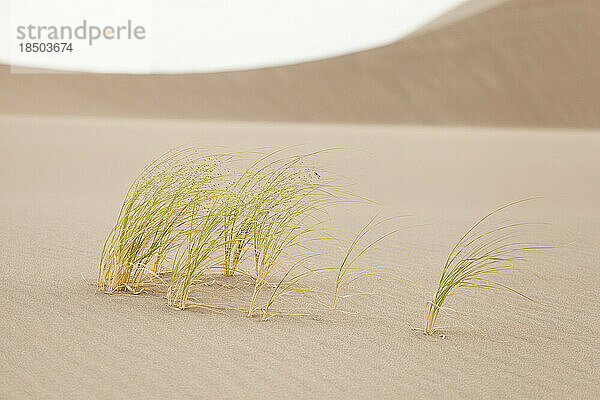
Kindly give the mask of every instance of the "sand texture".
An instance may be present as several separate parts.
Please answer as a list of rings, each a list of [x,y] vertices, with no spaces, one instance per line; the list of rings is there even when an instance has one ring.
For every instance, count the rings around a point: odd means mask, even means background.
[[[0,388],[1,398],[240,398],[424,398],[598,398],[600,391],[599,299],[600,261],[600,134],[594,131],[530,130],[487,128],[449,128],[156,121],[105,119],[4,117],[0,119]],[[376,261],[418,284],[417,288],[394,280],[372,277],[360,282],[358,288],[373,294],[345,300],[337,313],[311,301],[297,309],[308,316],[281,316],[261,323],[233,310],[222,313],[203,310],[178,311],[168,308],[162,298],[151,295],[104,295],[88,284],[96,278],[101,247],[129,183],[149,160],[171,147],[193,140],[242,148],[307,143],[318,147],[340,145],[370,152],[350,152],[335,161],[335,166],[357,182],[355,190],[381,203],[389,214],[410,213],[417,227],[403,231]],[[576,239],[574,244],[535,257],[536,270],[542,277],[507,276],[504,281],[536,298],[537,304],[516,297],[467,292],[449,301],[472,326],[445,315],[439,319],[446,338],[414,332],[409,325],[423,327],[423,311],[449,248],[473,221],[501,203],[539,194],[545,198],[519,208],[515,217],[553,222],[556,229]],[[313,283],[326,289],[331,281]]]
[[[496,126],[600,127],[600,54],[595,50],[600,40],[600,2],[593,0],[491,0],[471,2],[434,22],[419,33],[384,47],[340,57],[295,65],[248,71],[205,74],[135,76],[94,74],[57,75],[37,74],[9,74],[6,65],[0,70],[0,113],[113,116],[158,117],[224,120],[252,120],[471,125]]]

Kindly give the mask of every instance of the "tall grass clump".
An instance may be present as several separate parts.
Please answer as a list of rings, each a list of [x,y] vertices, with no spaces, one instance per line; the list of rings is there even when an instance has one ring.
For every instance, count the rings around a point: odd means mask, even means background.
[[[240,262],[251,244],[253,233],[258,219],[262,212],[262,206],[259,200],[264,197],[262,193],[265,187],[264,183],[273,172],[271,167],[277,164],[277,160],[268,161],[282,150],[278,150],[262,156],[248,167],[240,172],[228,185],[225,193],[223,230],[225,234],[224,259],[224,276],[233,276]]]
[[[508,204],[493,211],[481,219],[463,235],[450,252],[444,265],[438,286],[431,301],[427,302],[425,313],[425,333],[430,335],[435,332],[439,312],[444,309],[444,302],[459,288],[474,288],[490,292],[505,291],[514,293],[525,299],[533,301],[530,297],[496,280],[497,275],[519,271],[528,261],[527,257],[532,251],[553,248],[526,241],[521,239],[523,228],[536,223],[519,223],[505,224],[492,228],[482,229],[482,224],[495,214],[507,208],[532,199],[525,199]]]
[[[199,149],[189,148],[180,148],[169,152],[147,166],[137,178],[129,189],[122,204],[117,220],[105,242],[101,253],[98,283],[99,289],[111,293],[117,291],[135,291],[141,287],[144,276],[147,272],[158,273],[169,254],[180,246],[185,238],[193,210],[215,195],[219,190],[219,178],[223,177],[222,168],[233,156],[228,154],[203,154]]]
[[[182,247],[176,256],[173,264],[170,282],[167,293],[168,304],[184,310],[188,303],[188,295],[191,286],[202,278],[205,273],[217,262],[217,251],[226,245],[221,227],[224,215],[223,204],[217,197],[209,200],[210,204],[193,205],[191,218],[189,222],[190,226],[186,233],[186,238]]]
[[[261,181],[259,185],[260,191],[253,204],[252,217],[251,241],[254,253],[255,283],[248,311],[248,316],[253,316],[257,308],[257,302],[266,284],[278,269],[287,276],[289,271],[284,267],[284,263],[303,256],[307,252],[311,254],[309,243],[319,239],[322,235],[321,225],[326,221],[328,208],[343,201],[343,193],[332,183],[320,178],[324,172],[313,167],[307,168],[303,161],[322,153],[318,152],[276,160],[260,169]],[[295,265],[293,261],[288,265]]]

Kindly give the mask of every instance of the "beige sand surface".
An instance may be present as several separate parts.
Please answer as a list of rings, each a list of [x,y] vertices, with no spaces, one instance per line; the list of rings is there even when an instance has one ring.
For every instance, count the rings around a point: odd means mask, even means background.
[[[0,364],[0,398],[258,398],[597,398],[600,394],[599,296],[600,276],[600,132],[591,131],[539,130],[506,130],[495,128],[451,128],[223,123],[102,119],[1,117],[0,122]],[[236,312],[174,311],[156,296],[101,295],[83,280],[95,280],[100,248],[130,181],[145,163],[168,148],[192,140],[243,147],[305,143],[316,146],[343,145],[372,153],[347,152],[334,165],[357,182],[355,190],[377,200],[391,213],[414,213],[413,222],[426,225],[400,233],[394,245],[408,247],[382,253],[379,262],[426,288],[433,288],[450,246],[474,220],[497,205],[536,194],[546,198],[518,209],[520,216],[556,223],[555,228],[573,235],[577,243],[534,258],[543,280],[529,276],[507,277],[505,281],[535,297],[540,303],[527,303],[515,297],[467,293],[450,301],[475,328],[445,316],[439,323],[447,328],[445,339],[412,331],[408,324],[421,326],[427,291],[387,279],[368,278],[358,286],[378,294],[345,301],[341,309],[355,313],[331,312],[313,305],[307,306],[308,316],[287,316],[260,323]]]
[[[9,74],[7,66],[0,68],[0,113],[159,117],[223,120],[253,120],[474,125],[600,127],[600,54],[595,50],[600,40],[600,2],[593,0],[512,0],[500,3],[488,0],[471,2],[438,21],[437,28],[383,47],[346,56],[296,65],[248,71],[207,74],[133,76],[125,75],[87,75]],[[482,12],[482,6],[492,7]]]

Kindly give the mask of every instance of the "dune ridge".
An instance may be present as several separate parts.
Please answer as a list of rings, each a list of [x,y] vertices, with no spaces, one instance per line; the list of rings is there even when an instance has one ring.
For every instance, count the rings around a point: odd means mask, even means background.
[[[0,114],[24,114],[106,116],[227,120],[257,120],[311,122],[491,125],[589,128],[600,126],[600,55],[590,51],[600,40],[600,3],[589,0],[510,0],[471,17],[384,47],[340,57],[295,65],[247,71],[204,74],[162,75],[51,74],[9,74],[7,65],[0,68]]]

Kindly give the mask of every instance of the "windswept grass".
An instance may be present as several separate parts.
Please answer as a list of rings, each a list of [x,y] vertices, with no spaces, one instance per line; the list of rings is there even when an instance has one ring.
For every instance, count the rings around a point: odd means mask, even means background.
[[[303,278],[333,268],[308,266],[307,260],[317,254],[310,248],[313,241],[336,240],[324,226],[329,220],[329,210],[341,204],[365,201],[343,189],[337,176],[317,166],[316,160],[334,149],[284,156],[291,148],[269,151],[258,151],[238,153],[222,153],[191,147],[183,147],[168,152],[145,168],[127,192],[115,225],[106,240],[101,255],[98,288],[108,293],[119,291],[141,292],[145,284],[158,278],[166,282],[168,304],[183,310],[189,306],[189,291],[213,269],[221,269],[226,277],[239,273],[253,279],[254,283],[246,314],[265,319],[274,301],[290,290]],[[241,263],[252,263],[255,268],[239,270]]]
[[[257,306],[256,301],[263,289],[265,284],[272,276],[276,267],[282,267],[281,262],[299,256],[293,252],[310,251],[308,244],[318,236],[321,229],[320,225],[326,218],[325,210],[341,201],[337,188],[321,179],[315,179],[321,175],[313,168],[305,168],[301,162],[319,152],[298,157],[294,157],[271,164],[263,181],[260,194],[256,200],[253,218],[252,242],[254,251],[256,281],[248,312],[248,316],[253,316]]]
[[[223,205],[217,197],[210,199],[211,204],[203,208],[194,205],[190,221],[190,227],[188,231],[183,250],[178,252],[173,265],[171,280],[167,295],[169,305],[182,309],[186,309],[190,287],[202,277],[216,262],[217,251],[227,244],[223,239],[224,232],[221,228],[223,221]]]
[[[427,302],[425,314],[425,333],[430,334],[434,333],[439,312],[444,309],[443,305],[447,298],[455,293],[457,288],[474,288],[490,292],[503,291],[508,291],[516,294],[527,300],[533,301],[530,297],[519,291],[497,281],[496,277],[500,274],[518,271],[528,260],[527,256],[531,251],[553,248],[522,240],[521,235],[522,228],[533,223],[519,223],[507,224],[489,229],[480,229],[485,221],[499,212],[507,208],[532,199],[525,199],[508,204],[493,211],[481,219],[463,235],[450,252],[444,266],[438,286],[431,301]]]
[[[136,291],[141,285],[146,272],[151,271],[156,274],[171,251],[179,247],[185,237],[185,227],[189,222],[193,209],[215,195],[216,190],[219,186],[218,179],[222,176],[221,167],[233,158],[232,154],[201,154],[200,150],[191,148],[178,148],[164,155],[146,167],[130,188],[121,207],[116,223],[105,242],[101,255],[98,285],[100,289],[109,293],[116,291]]]
[[[337,227],[330,227],[332,210],[355,203],[365,204],[366,200],[347,191],[338,176],[319,166],[317,160],[335,149],[290,155],[286,155],[292,148],[232,153],[192,147],[181,147],[168,152],[146,167],[129,188],[115,223],[102,248],[97,287],[107,293],[122,291],[139,293],[158,281],[166,288],[166,299],[170,306],[185,310],[191,305],[203,307],[196,299],[190,300],[190,292],[195,285],[205,283],[209,272],[219,269],[227,278],[238,273],[251,281],[249,298],[243,308],[249,317],[271,318],[273,302],[296,290],[298,283],[310,277],[331,271],[335,276],[334,291],[314,291],[328,296],[333,295],[333,309],[338,306],[341,290],[360,277],[374,275],[371,268],[355,271],[355,263],[367,252],[398,231],[393,230],[369,241],[370,233],[392,218],[373,217],[357,234],[342,238]],[[485,230],[481,225],[493,215],[523,201],[518,201],[495,210],[480,220],[461,237],[448,256],[432,300],[427,303],[425,333],[434,333],[438,315],[447,299],[459,288],[476,288],[488,291],[506,290],[531,300],[528,296],[495,280],[497,274],[515,271],[531,251],[549,248],[520,240],[520,232],[528,223],[509,224]],[[312,260],[318,255],[312,244],[322,245],[327,241],[349,245],[337,266],[313,264]]]
[[[332,308],[336,309],[338,304],[342,282],[350,269],[351,269],[357,260],[380,242],[398,232],[399,228],[380,236],[376,239],[367,243],[361,250],[359,246],[369,232],[383,224],[394,219],[392,218],[383,219],[378,221],[378,217],[376,214],[355,236],[352,240],[337,271],[333,299],[333,304]],[[361,271],[358,275],[364,275],[366,271]]]

